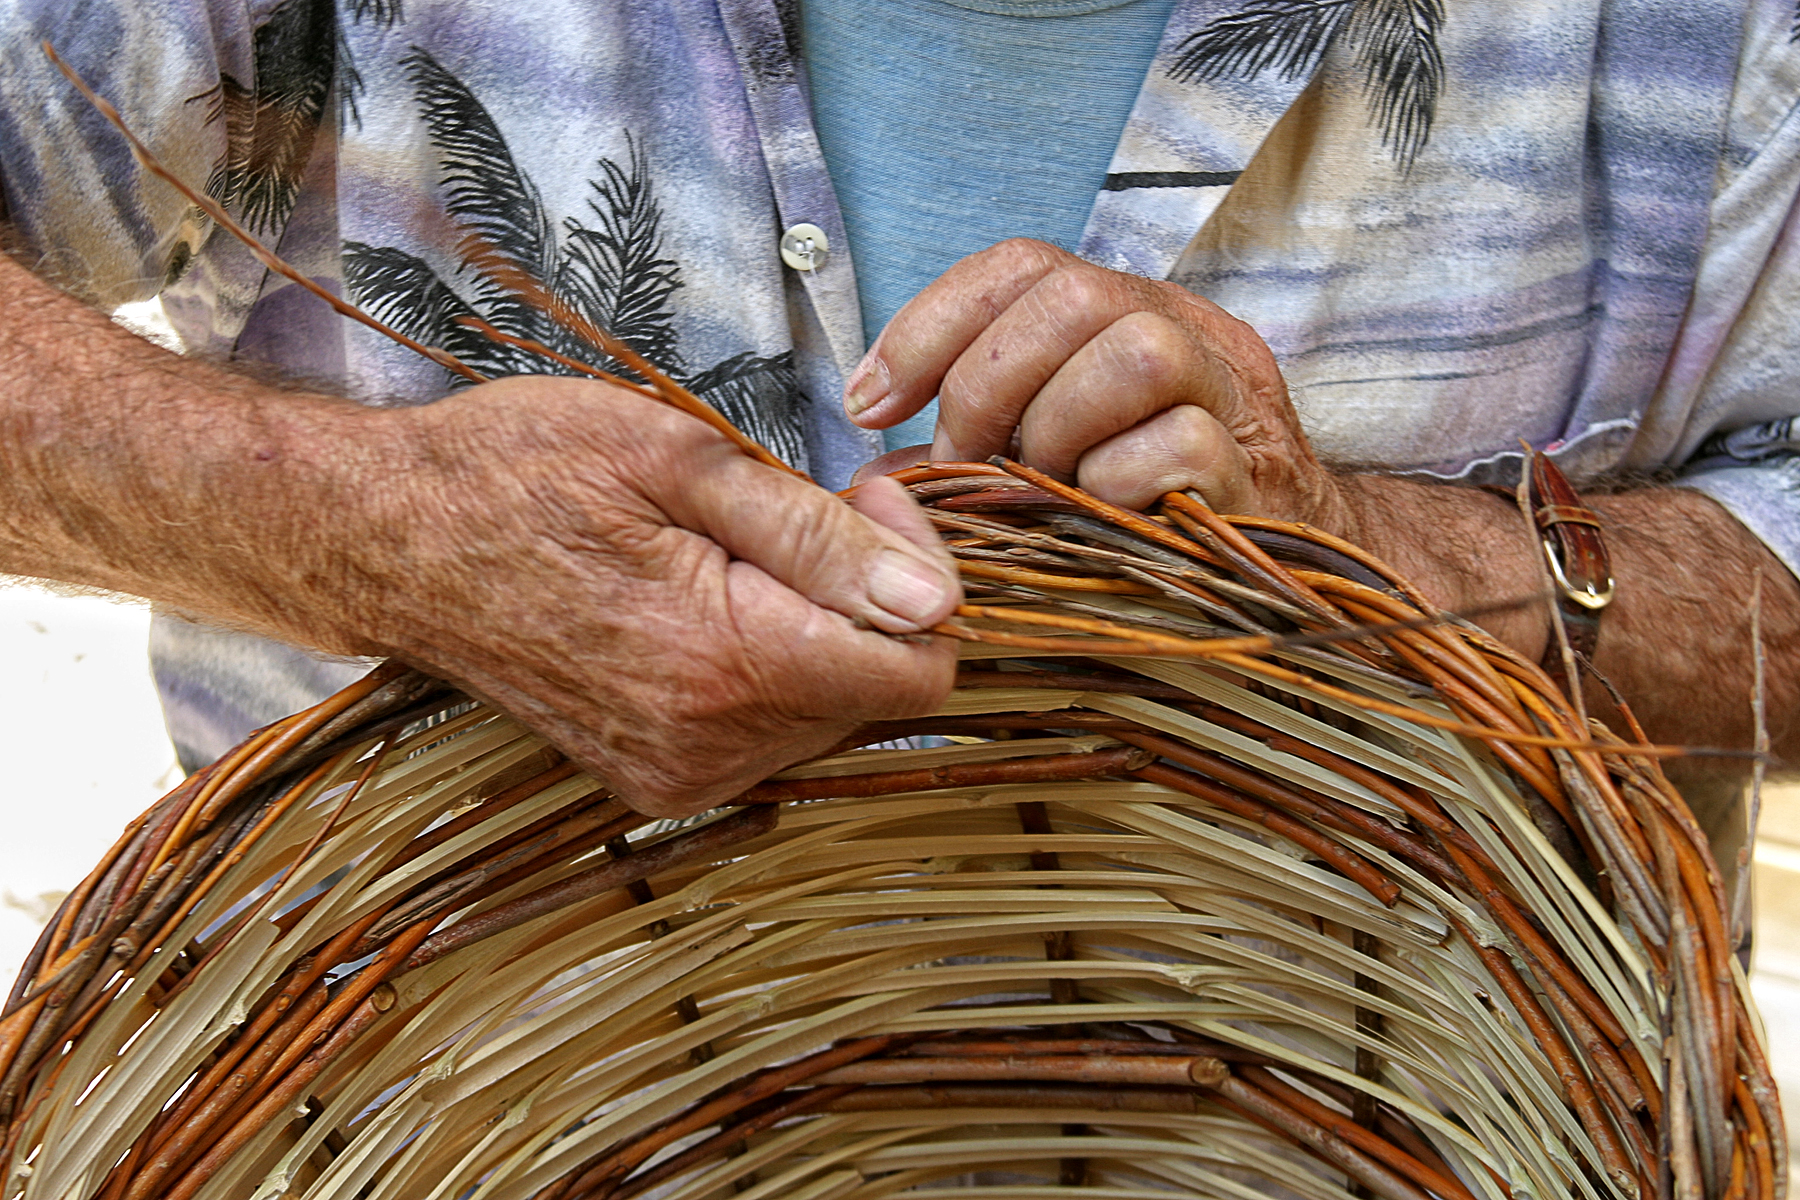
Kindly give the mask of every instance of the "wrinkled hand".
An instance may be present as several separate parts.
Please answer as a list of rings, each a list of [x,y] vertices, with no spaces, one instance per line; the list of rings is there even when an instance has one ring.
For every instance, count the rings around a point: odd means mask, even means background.
[[[1004,452],[1122,506],[1144,508],[1166,492],[1194,488],[1218,511],[1305,522],[1358,543],[1391,563],[1443,607],[1465,611],[1538,594],[1543,587],[1535,546],[1509,504],[1471,489],[1435,486],[1379,474],[1333,474],[1318,461],[1298,421],[1273,354],[1255,331],[1214,304],[1172,283],[1105,270],[1041,242],[1015,238],[965,258],[911,301],[890,322],[846,386],[846,409],[858,424],[882,429],[914,415],[936,394],[941,401],[931,458],[975,461]],[[1536,659],[1550,633],[1545,608],[1534,604],[1482,618],[1489,631]],[[914,448],[892,452],[864,469],[864,476],[920,459]]]
[[[881,479],[860,488],[852,504],[746,458],[700,422],[618,388],[569,379],[517,378],[491,382],[430,406],[382,414],[384,454],[391,476],[370,503],[352,574],[364,581],[332,640],[366,643],[460,684],[514,713],[649,815],[686,815],[728,799],[780,767],[823,749],[859,721],[927,713],[948,693],[955,654],[943,639],[897,638],[940,621],[961,598],[953,566],[924,518],[897,484]]]
[[[941,397],[933,459],[977,460],[1010,450],[1016,432],[1019,459],[1121,505],[1143,507],[1167,491],[1196,488],[1217,510],[1282,517],[1341,530],[1346,512],[1334,480],[1315,458],[1299,426],[1273,356],[1254,329],[1178,285],[1102,269],[1044,243],[1016,238],[964,259],[905,306],[883,332],[847,387],[846,406],[853,420],[867,427],[884,428],[918,412],[935,394]]]

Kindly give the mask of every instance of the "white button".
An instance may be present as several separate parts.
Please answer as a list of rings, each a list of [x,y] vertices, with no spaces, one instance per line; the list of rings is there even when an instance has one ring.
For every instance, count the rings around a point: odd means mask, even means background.
[[[802,223],[790,227],[781,237],[780,250],[783,261],[791,268],[808,272],[816,270],[824,264],[829,248],[828,238],[822,229],[810,223]]]

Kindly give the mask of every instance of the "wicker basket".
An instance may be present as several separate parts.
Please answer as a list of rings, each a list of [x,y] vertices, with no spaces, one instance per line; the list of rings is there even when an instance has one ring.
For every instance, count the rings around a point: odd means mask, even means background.
[[[397,665],[255,736],[147,811],[65,904],[26,966],[0,1024],[0,1200],[293,1197],[519,1200],[951,1198],[1380,1197],[1384,1200],[1780,1196],[1785,1168],[1777,1107],[1706,843],[1652,759],[1580,720],[1540,672],[1466,624],[1440,616],[1376,561],[1311,529],[1215,515],[1177,495],[1150,516],[1120,512],[1020,469],[942,464],[903,473],[963,562],[972,600],[955,629],[970,642],[958,689],[936,717],[878,725],[696,823],[645,822],[508,716]]]

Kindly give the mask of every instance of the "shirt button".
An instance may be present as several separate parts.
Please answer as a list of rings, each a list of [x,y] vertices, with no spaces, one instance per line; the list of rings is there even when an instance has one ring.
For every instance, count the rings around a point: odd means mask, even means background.
[[[829,247],[827,235],[819,226],[808,223],[801,223],[788,228],[783,235],[780,244],[781,257],[788,266],[798,271],[811,272],[824,265]]]

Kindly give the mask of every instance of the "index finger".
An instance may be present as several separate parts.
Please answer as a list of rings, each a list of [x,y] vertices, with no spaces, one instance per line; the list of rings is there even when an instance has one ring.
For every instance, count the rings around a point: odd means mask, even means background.
[[[1047,243],[1017,237],[964,258],[906,304],[887,325],[846,385],[845,410],[854,423],[867,428],[887,428],[920,411],[937,393],[949,368],[995,319],[1048,274],[1078,258]]]

